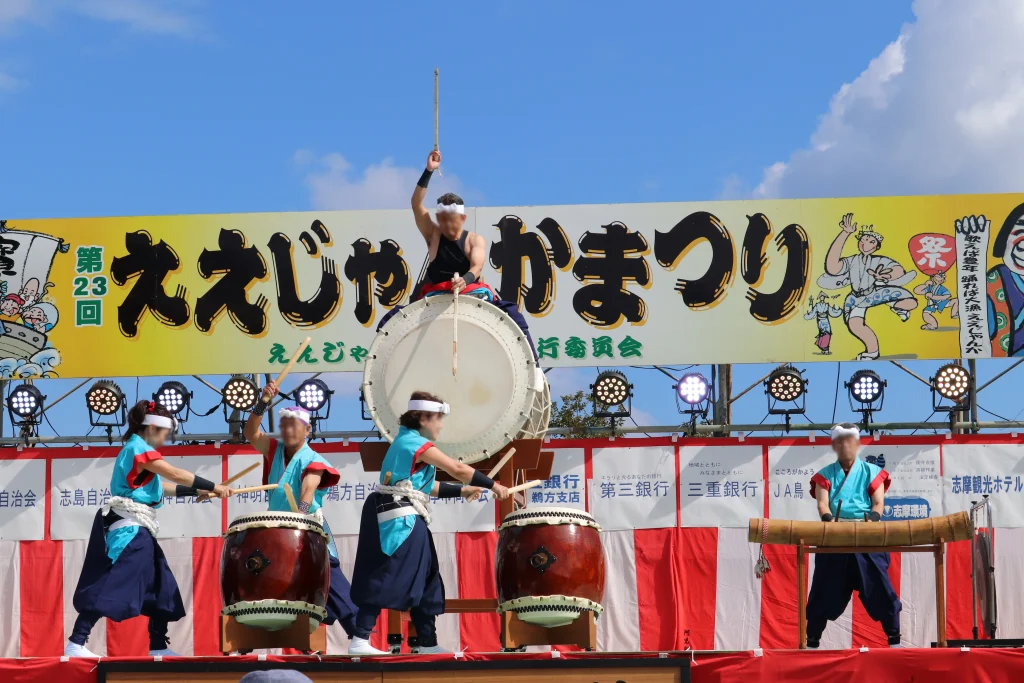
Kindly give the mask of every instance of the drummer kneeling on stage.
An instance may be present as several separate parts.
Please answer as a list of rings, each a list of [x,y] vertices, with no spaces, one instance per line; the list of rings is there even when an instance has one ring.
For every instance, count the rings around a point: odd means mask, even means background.
[[[903,607],[887,575],[891,556],[886,552],[848,554],[816,554],[811,588],[806,608],[807,630],[807,648],[817,649],[827,621],[835,621],[843,614],[855,589],[870,618],[880,623],[891,647],[900,647],[900,612]],[[817,502],[819,514],[823,522],[879,522],[884,505],[884,494],[891,482],[887,473],[879,467],[858,458],[860,435],[858,427],[847,422],[833,427],[832,446],[838,459],[814,475],[811,480],[811,492]]]
[[[432,394],[417,391],[413,393],[406,412],[401,415],[399,432],[389,447],[381,467],[381,486],[367,497],[363,507],[352,586],[352,599],[359,609],[349,654],[387,654],[370,646],[369,638],[382,609],[409,611],[419,641],[411,650],[418,654],[433,654],[446,652],[437,645],[435,618],[445,610],[445,596],[436,553],[428,525],[430,521],[430,497],[477,499],[482,489],[490,489],[499,500],[509,497],[507,489],[472,467],[446,456],[430,441],[438,438],[444,416],[450,412],[448,404]],[[435,468],[441,469],[467,485],[435,481]]]
[[[299,491],[297,506],[300,512],[318,517],[327,533],[330,568],[329,590],[326,605],[327,617],[323,622],[328,625],[339,622],[350,638],[353,634],[356,609],[350,600],[350,585],[342,572],[334,538],[322,513],[323,498],[327,490],[338,483],[340,476],[327,460],[311,449],[306,441],[311,429],[310,413],[299,406],[281,409],[278,413],[281,440],[271,439],[261,431],[261,419],[271,399],[278,394],[278,388],[272,380],[263,390],[263,398],[253,410],[244,428],[244,435],[248,442],[264,456],[263,482],[279,484],[270,495],[268,511],[291,511],[283,485],[287,484],[293,491]]]

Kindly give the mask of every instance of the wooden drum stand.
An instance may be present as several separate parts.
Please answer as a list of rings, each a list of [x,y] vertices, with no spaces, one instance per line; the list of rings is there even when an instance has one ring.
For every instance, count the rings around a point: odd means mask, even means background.
[[[596,649],[596,624],[593,612],[587,611],[567,627],[545,628],[524,623],[511,611],[500,615],[501,630],[500,637],[501,647],[505,650],[523,649],[528,645],[572,645],[591,650]],[[511,447],[517,451],[503,466],[495,479],[508,488],[522,481],[550,478],[554,452],[541,450],[543,441],[539,439],[514,440],[489,459],[473,465],[486,472],[495,467]],[[446,600],[445,613],[470,613],[493,614],[498,610],[497,598],[460,598]],[[364,471],[379,472],[389,443],[364,442],[359,445]],[[388,609],[388,645],[392,652],[399,653],[403,640],[403,623],[408,622],[408,613]],[[501,520],[515,509],[515,501],[511,498],[498,502],[498,515]],[[440,481],[452,481],[451,477],[438,469],[436,478]],[[410,621],[406,626],[410,638],[415,636],[415,630]]]

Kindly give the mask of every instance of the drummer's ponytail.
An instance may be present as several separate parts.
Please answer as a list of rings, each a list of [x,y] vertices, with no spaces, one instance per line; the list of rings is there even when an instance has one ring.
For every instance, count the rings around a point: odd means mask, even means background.
[[[171,414],[162,404],[143,400],[135,404],[128,413],[128,427],[126,432],[123,437],[126,442],[132,435],[139,434],[144,431],[145,427],[143,423],[147,415],[156,415],[169,418],[173,418]]]
[[[425,411],[405,411],[399,418],[400,425],[412,430],[419,430],[421,426],[421,421],[423,417],[429,414]],[[419,400],[440,403],[445,402],[435,395],[422,391],[414,391],[409,399],[412,401]]]

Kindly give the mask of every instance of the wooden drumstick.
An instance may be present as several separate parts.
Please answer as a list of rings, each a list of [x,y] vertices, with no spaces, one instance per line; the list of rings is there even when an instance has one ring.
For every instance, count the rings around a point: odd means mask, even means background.
[[[542,486],[544,482],[543,480],[534,480],[529,482],[512,487],[507,489],[510,494],[517,493],[517,492],[540,486]]]
[[[515,454],[516,450],[513,446],[502,458],[494,468],[488,473],[488,477],[493,479],[498,474],[502,468],[512,457]]]
[[[282,487],[284,491],[290,508],[292,512],[299,512],[291,487],[287,484],[283,484]]]
[[[457,366],[457,343],[458,321],[458,308],[459,294],[453,286],[454,303],[453,326],[453,348],[452,371],[453,376],[456,376]],[[455,273],[454,279],[459,279],[459,274]]]
[[[391,472],[386,472],[383,481],[383,485],[387,486],[390,485],[390,482],[392,474]]]
[[[273,490],[279,487],[277,484],[269,484],[265,485],[255,486],[233,490],[231,495],[238,495],[243,493],[247,493]]]
[[[259,467],[261,463],[258,462],[222,482],[222,485],[227,486],[237,481],[246,475],[253,471]]]
[[[439,99],[439,69],[435,67],[434,80],[434,151],[439,151],[438,136],[438,121]],[[443,178],[440,167],[440,165],[437,170],[438,176]]]
[[[311,341],[311,337],[306,337],[299,346],[289,361],[277,377],[274,383],[278,386],[278,390],[280,390],[280,385],[287,376],[294,365],[309,345]],[[268,404],[271,400],[271,397],[263,397],[263,402]]]

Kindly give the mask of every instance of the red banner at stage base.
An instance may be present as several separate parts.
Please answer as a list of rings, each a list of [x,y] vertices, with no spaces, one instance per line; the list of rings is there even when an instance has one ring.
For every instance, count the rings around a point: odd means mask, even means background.
[[[509,682],[521,675],[524,683],[548,683],[546,677],[563,682],[573,677],[569,671],[586,672],[596,680],[603,678],[600,672],[605,669],[614,679],[633,680],[628,671],[635,671],[637,679],[670,678],[685,683],[685,665],[689,662],[689,679],[695,683],[772,683],[783,681],[834,683],[913,681],[933,683],[1018,683],[1024,675],[1024,649],[884,649],[829,651],[778,651],[719,653],[671,653],[667,657],[683,665],[672,674],[672,667],[653,669],[640,664],[632,668],[627,661],[665,658],[657,653],[563,653],[555,660],[550,653],[504,655],[467,653],[458,660],[469,664],[458,677],[461,682],[476,678],[492,680],[497,675]],[[189,675],[177,667],[204,670],[203,681],[233,681],[241,679],[240,667],[255,671],[269,667],[254,656],[225,658],[170,658],[158,663],[151,658],[106,658],[100,661],[79,659],[63,662],[58,658],[0,659],[0,680],[12,683],[98,683],[101,677],[111,683],[124,680],[145,681],[147,671],[163,679],[173,671],[179,680],[189,680]],[[347,658],[267,657],[266,662],[310,668],[317,680],[357,681],[361,683],[380,678],[380,683],[396,683],[409,677],[401,665],[421,663],[448,664],[446,673],[459,670],[451,655],[423,657],[362,658],[360,671],[345,672]],[[559,660],[577,665],[559,672]],[[473,662],[490,662],[486,671],[472,666]],[[332,672],[315,673],[317,666],[332,666]],[[379,671],[366,671],[366,663],[380,664]],[[579,669],[580,660],[592,660],[593,666]],[[230,665],[231,669],[217,672],[218,665]],[[552,667],[534,668],[546,660]],[[529,667],[518,666],[530,661]]]

